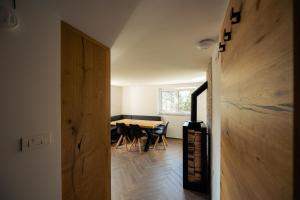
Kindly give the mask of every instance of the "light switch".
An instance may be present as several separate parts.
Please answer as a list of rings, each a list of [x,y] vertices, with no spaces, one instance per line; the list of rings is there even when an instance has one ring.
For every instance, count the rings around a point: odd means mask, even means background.
[[[40,147],[51,144],[51,133],[47,132],[49,133],[43,133],[43,134],[26,137],[22,137],[21,140],[21,151],[24,152],[28,152],[34,149],[40,148]]]

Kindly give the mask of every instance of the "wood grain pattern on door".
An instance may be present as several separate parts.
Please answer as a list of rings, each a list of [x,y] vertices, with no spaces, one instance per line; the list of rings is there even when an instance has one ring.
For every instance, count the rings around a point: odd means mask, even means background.
[[[226,43],[226,51],[221,54],[221,66],[222,72],[221,79],[222,90],[221,111],[222,115],[221,120],[222,125],[221,144],[221,200],[252,200],[256,199],[265,200],[273,200],[292,199],[293,147],[293,57],[292,0],[231,0],[221,32],[222,36],[224,28],[232,31],[232,40]],[[241,22],[233,25],[230,22],[230,13],[232,6],[235,11],[241,10]]]
[[[110,49],[99,43],[67,24],[62,22],[61,29],[61,93],[62,135],[61,139],[62,149],[62,200],[89,200],[110,199],[110,139],[109,135],[110,111]]]

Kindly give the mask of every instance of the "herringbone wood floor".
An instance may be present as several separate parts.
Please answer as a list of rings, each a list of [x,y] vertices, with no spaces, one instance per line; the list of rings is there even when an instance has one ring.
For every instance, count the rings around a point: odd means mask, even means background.
[[[112,192],[112,200],[206,200],[207,198],[201,194],[183,189],[182,184],[182,141],[175,139],[168,139],[169,145],[165,151],[161,145],[157,146],[162,150],[154,150],[152,148],[147,152],[139,153],[138,148],[132,149],[135,152],[127,152],[124,146],[119,149],[112,148]]]

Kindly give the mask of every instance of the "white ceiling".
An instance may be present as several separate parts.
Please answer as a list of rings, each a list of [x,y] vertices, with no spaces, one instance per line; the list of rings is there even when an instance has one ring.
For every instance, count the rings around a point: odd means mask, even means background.
[[[206,38],[217,38],[220,27],[228,0],[91,0],[83,2],[82,0],[45,0],[36,2],[45,5],[47,2],[47,7],[53,10],[55,15],[104,44],[112,48],[111,51],[111,75],[112,83],[116,85],[165,84],[195,82],[201,82],[205,76],[205,71],[210,59],[213,48],[206,51],[200,50],[196,48],[196,43],[200,40]]]
[[[35,2],[43,5],[52,10],[54,14],[60,19],[68,23],[104,44],[111,47],[122,30],[127,21],[138,4],[139,0],[90,0],[86,1],[80,0],[44,0]]]
[[[112,59],[111,63],[112,67],[111,73],[112,84],[116,85],[165,84],[191,82],[200,82],[205,76],[205,72],[208,65],[213,48],[206,50],[200,50],[196,48],[196,43],[200,40],[206,38],[218,38],[220,27],[227,4],[227,0],[142,0],[137,6],[127,22],[125,26],[113,44],[111,53]]]

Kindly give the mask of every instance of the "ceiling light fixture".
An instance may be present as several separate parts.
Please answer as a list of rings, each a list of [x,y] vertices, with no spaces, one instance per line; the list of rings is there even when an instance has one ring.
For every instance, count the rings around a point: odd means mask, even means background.
[[[204,50],[209,49],[212,45],[216,43],[216,40],[209,38],[208,39],[204,39],[198,42],[196,46],[197,46],[198,49],[200,49]]]

